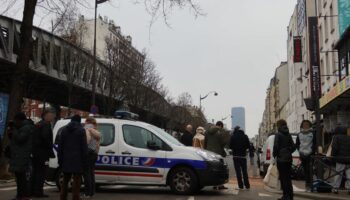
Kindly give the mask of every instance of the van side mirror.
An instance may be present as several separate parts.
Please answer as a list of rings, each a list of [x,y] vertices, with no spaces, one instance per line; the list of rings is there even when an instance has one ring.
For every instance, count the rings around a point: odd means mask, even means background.
[[[159,150],[162,148],[155,143],[157,142],[152,141],[148,141],[147,144],[148,149],[153,150]]]

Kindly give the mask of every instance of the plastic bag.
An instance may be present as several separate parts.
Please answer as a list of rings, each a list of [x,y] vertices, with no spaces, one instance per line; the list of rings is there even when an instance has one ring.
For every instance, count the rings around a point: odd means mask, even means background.
[[[268,171],[264,179],[264,183],[268,186],[272,188],[278,189],[280,188],[279,185],[279,175],[277,167],[275,164],[270,164],[269,169],[268,167]]]

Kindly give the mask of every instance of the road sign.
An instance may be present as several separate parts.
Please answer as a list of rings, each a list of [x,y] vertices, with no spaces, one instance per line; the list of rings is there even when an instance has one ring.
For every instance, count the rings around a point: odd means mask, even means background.
[[[90,109],[90,113],[96,115],[94,114],[98,114],[98,107],[96,105],[92,105]]]

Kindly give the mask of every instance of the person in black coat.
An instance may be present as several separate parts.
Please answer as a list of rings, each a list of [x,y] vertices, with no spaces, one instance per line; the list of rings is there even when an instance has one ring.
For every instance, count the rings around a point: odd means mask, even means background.
[[[186,129],[184,133],[181,137],[180,142],[186,146],[192,146],[193,144],[193,139],[194,135],[193,132],[192,134],[193,130],[192,124],[191,126],[190,124],[186,126]]]
[[[81,177],[84,171],[87,161],[87,142],[85,130],[81,123],[81,118],[78,114],[72,117],[71,121],[63,130],[60,136],[58,148],[58,162],[61,169],[64,174],[64,179],[61,188],[61,200],[67,200],[68,186],[69,181],[73,176],[73,183],[72,190],[73,200],[80,200],[80,193]]]
[[[280,181],[283,192],[283,196],[282,196],[281,200],[293,200],[293,189],[291,177],[291,168],[293,159],[292,158],[292,153],[297,149],[294,143],[285,120],[279,120],[277,123],[278,132],[275,136],[274,144],[273,149],[273,156],[277,162],[277,166],[279,174]]]
[[[343,174],[345,173],[346,180],[350,180],[350,136],[347,135],[347,128],[345,127],[337,127],[335,130],[336,135],[334,136],[332,144],[332,156],[334,160],[336,163],[336,170],[338,174],[335,177],[333,185],[333,192],[337,194],[343,178]],[[350,186],[347,184],[345,184],[346,188],[349,192],[350,195]]]
[[[250,144],[248,136],[244,133],[244,131],[239,129],[235,129],[230,141],[230,147],[232,150],[234,165],[235,170],[236,172],[236,176],[238,183],[238,189],[243,189],[243,185],[247,188],[245,189],[250,189],[250,185],[248,176],[247,167],[247,161],[246,157],[247,155],[247,151],[250,147]],[[243,175],[243,181],[242,178],[242,173]]]
[[[33,197],[48,197],[48,195],[44,194],[44,190],[43,190],[47,168],[48,168],[48,162],[50,158],[55,158],[53,150],[53,135],[51,123],[52,123],[55,117],[55,113],[51,110],[45,110],[42,115],[42,120],[36,124],[36,130],[33,137],[33,157],[32,161],[33,165],[32,186],[31,191]]]

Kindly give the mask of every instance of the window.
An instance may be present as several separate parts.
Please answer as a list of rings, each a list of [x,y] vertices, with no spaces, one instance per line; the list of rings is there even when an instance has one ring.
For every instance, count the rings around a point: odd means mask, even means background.
[[[115,139],[115,132],[114,125],[110,124],[98,124],[97,130],[101,133],[101,141],[100,146],[108,146],[114,143]],[[63,126],[58,130],[54,143],[57,144],[59,143],[60,136],[63,130],[66,126]],[[81,125],[84,126],[84,124]]]
[[[135,126],[128,125],[124,125],[123,128],[123,134],[124,140],[128,145],[139,148],[147,149],[147,142],[151,141],[156,143],[159,147],[163,147],[163,141],[161,140],[151,132],[143,128]]]
[[[100,146],[108,146],[114,143],[115,139],[115,132],[114,125],[110,124],[98,124],[98,126],[97,128],[101,134],[101,141]]]
[[[304,93],[305,92],[301,91],[301,105],[303,108],[304,104]]]
[[[328,41],[329,32],[328,29],[329,31],[328,22],[328,17],[324,17],[324,35],[325,43],[329,42]]]
[[[330,22],[331,32],[332,34],[335,30],[334,23],[334,13],[333,6],[331,3],[330,8]]]

